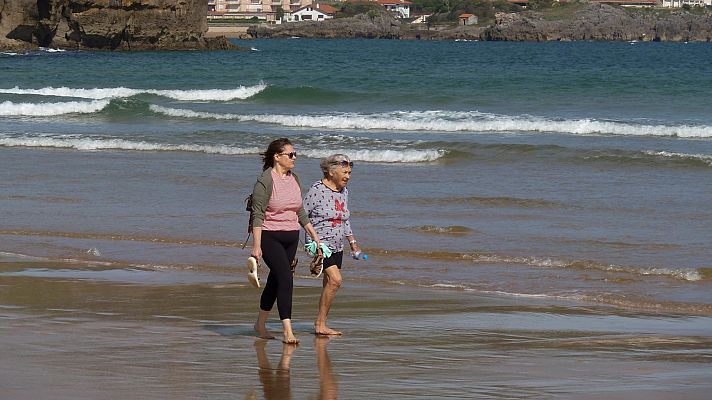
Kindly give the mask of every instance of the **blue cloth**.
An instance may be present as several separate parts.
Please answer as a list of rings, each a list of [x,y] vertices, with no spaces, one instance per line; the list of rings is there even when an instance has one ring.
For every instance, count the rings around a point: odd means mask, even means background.
[[[313,242],[306,243],[304,248],[307,253],[311,256],[315,256],[316,254],[316,242],[311,241]],[[325,244],[321,242],[321,248],[324,258],[328,258],[331,256],[332,252],[330,248]]]

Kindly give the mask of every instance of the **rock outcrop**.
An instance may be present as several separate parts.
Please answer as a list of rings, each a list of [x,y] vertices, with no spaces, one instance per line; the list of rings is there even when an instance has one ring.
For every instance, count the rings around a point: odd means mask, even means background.
[[[482,31],[482,40],[529,41],[582,40],[617,41],[712,41],[712,18],[710,14],[696,15],[681,10],[659,16],[647,10],[629,10],[593,2],[574,14],[573,18],[558,20],[548,20],[540,13],[531,11],[527,12],[496,15],[495,24]]]
[[[23,49],[38,47],[47,47],[67,49],[140,50],[224,49],[234,47],[224,37],[205,39],[204,34],[207,30],[207,0],[0,0],[0,48]]]
[[[248,29],[248,34],[256,38],[270,37],[274,38],[285,37],[318,38],[359,38],[382,39],[396,39],[401,37],[400,22],[384,11],[377,14],[361,14],[348,18],[339,18],[316,22],[310,21],[277,25],[261,25],[253,26]]]
[[[633,10],[596,3],[580,4],[580,8],[566,17],[554,18],[544,12],[527,11],[516,13],[501,13],[496,15],[495,23],[489,26],[461,26],[445,29],[434,29],[426,30],[403,24],[386,13],[370,16],[363,14],[355,17],[333,19],[320,22],[300,22],[268,26],[264,25],[251,27],[247,32],[253,37],[356,38],[420,39],[441,40],[462,39],[500,41],[579,41],[584,40],[613,41],[712,41],[712,13],[697,14],[684,11],[662,12],[658,15],[654,10]]]

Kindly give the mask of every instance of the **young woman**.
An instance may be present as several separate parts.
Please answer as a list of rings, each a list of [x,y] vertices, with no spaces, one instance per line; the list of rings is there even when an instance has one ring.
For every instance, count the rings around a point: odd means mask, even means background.
[[[301,189],[298,177],[292,171],[295,165],[297,154],[291,142],[286,137],[272,141],[263,155],[263,170],[254,187],[252,197],[252,210],[253,244],[251,256],[258,260],[262,258],[270,270],[266,284],[261,296],[259,315],[253,327],[261,338],[273,338],[265,327],[268,316],[276,301],[284,332],[283,342],[289,344],[298,344],[299,340],[294,336],[291,325],[293,285],[293,276],[290,265],[295,256],[299,240],[300,224],[308,232],[312,239],[320,245],[320,240],[312,226],[302,205]]]

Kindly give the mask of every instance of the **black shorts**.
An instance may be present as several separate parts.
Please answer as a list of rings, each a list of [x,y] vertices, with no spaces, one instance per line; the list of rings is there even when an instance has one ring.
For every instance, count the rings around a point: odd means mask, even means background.
[[[333,252],[330,257],[324,259],[323,262],[324,270],[325,270],[330,267],[335,266],[337,266],[339,270],[340,268],[341,270],[343,259],[343,251],[338,251],[340,252]]]

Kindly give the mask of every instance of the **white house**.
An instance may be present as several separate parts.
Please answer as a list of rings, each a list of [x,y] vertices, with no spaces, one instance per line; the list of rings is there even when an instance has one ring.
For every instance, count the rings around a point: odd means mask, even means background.
[[[409,1],[405,0],[372,0],[382,5],[389,11],[399,15],[399,18],[410,18],[410,8],[413,3]]]
[[[703,7],[708,6],[706,7],[712,6],[712,0],[662,0],[660,5],[663,7],[672,8],[677,8],[681,7],[686,4],[692,7],[696,6]]]
[[[337,10],[333,7],[329,5],[316,3],[317,4],[310,4],[300,8],[293,12],[284,14],[283,22],[316,21],[321,21],[333,18]]]

